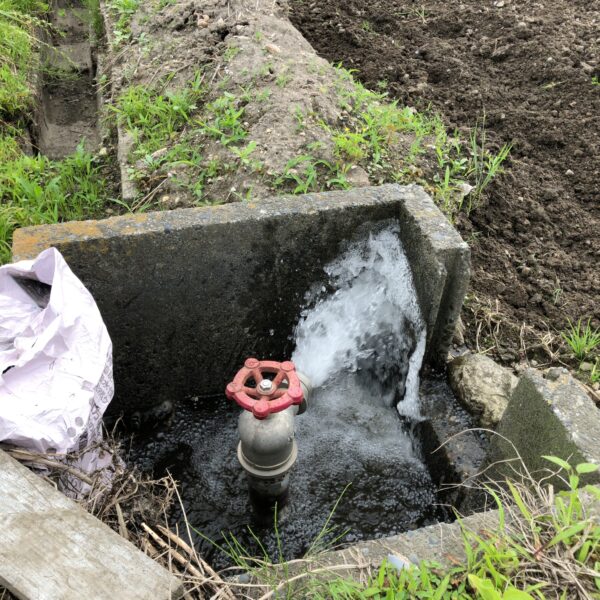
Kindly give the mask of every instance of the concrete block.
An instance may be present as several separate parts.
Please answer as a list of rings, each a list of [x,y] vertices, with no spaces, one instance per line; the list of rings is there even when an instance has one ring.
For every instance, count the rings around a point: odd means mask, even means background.
[[[165,569],[34,473],[0,450],[0,588],[5,587],[18,598],[26,600],[79,600],[83,599],[106,600],[120,599],[125,600],[166,600],[182,598],[182,583]]]
[[[567,460],[573,465],[583,462],[600,463],[600,416],[597,408],[578,383],[571,377],[566,369],[553,368],[543,372],[531,369],[523,373],[497,428],[497,432],[512,442],[531,473],[554,466],[541,456],[550,455]],[[515,449],[506,441],[498,436],[492,436],[487,463],[491,463],[516,457]],[[506,475],[512,472],[506,465],[497,464],[491,472],[494,477]],[[599,482],[599,472],[587,477],[588,482]]]
[[[221,395],[226,383],[248,355],[278,359],[291,356],[294,329],[305,294],[312,285],[326,282],[323,266],[338,255],[349,242],[390,221],[399,221],[403,244],[412,267],[419,300],[428,331],[427,359],[434,362],[444,359],[469,279],[469,249],[424,191],[418,186],[387,185],[379,187],[292,197],[280,197],[244,203],[124,216],[98,221],[75,222],[17,230],[13,248],[14,260],[32,258],[48,246],[56,246],[96,299],[113,340],[116,392],[113,410],[139,410],[160,404],[165,398]]]

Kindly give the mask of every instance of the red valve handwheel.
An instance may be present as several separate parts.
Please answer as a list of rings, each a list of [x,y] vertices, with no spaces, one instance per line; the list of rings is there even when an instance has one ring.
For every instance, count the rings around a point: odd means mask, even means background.
[[[226,386],[226,396],[234,401],[244,409],[250,411],[258,419],[264,419],[273,413],[282,411],[293,405],[300,405],[303,399],[303,392],[300,381],[295,370],[295,365],[290,361],[281,362],[271,361],[260,361],[255,358],[248,358],[231,383]],[[246,384],[250,379],[254,379],[256,387],[251,387]],[[268,373],[276,376],[271,380],[264,377]],[[286,388],[281,386],[287,382]]]

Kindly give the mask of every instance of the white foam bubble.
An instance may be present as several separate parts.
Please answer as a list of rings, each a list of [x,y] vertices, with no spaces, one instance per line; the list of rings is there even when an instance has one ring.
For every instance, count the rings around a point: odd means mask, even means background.
[[[418,303],[411,270],[399,239],[398,226],[392,226],[371,235],[366,240],[351,247],[341,256],[325,268],[333,293],[317,301],[313,308],[305,311],[296,329],[296,349],[292,358],[298,369],[309,377],[315,387],[319,387],[343,373],[353,373],[367,368],[381,377],[386,370],[403,369],[405,380],[404,400],[397,406],[402,415],[415,418],[419,416],[418,399],[419,373],[425,348],[426,331]],[[408,374],[405,367],[401,362],[408,363]]]

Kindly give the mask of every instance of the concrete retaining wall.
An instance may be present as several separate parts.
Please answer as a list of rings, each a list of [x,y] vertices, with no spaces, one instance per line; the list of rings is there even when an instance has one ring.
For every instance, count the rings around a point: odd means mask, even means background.
[[[100,221],[75,222],[17,230],[13,247],[14,260],[31,258],[47,247],[56,246],[95,297],[113,340],[116,393],[113,410],[139,410],[157,405],[165,398],[221,394],[225,384],[247,356],[282,359],[292,354],[292,335],[306,291],[315,283],[324,282],[323,266],[340,252],[349,241],[365,235],[377,224],[396,219],[400,224],[402,240],[412,267],[419,299],[428,330],[428,360],[437,361],[444,359],[467,287],[469,275],[469,249],[424,191],[416,186],[385,186],[192,209],[124,216]]]

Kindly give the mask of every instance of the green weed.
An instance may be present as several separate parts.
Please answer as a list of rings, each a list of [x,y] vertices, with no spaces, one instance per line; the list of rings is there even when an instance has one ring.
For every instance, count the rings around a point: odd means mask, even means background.
[[[36,29],[44,29],[48,26],[42,17],[48,11],[48,5],[38,0],[0,0],[0,116],[10,117],[29,110],[32,104],[33,98],[32,78],[38,64],[39,59],[36,49],[41,43],[36,37]]]
[[[280,87],[281,88],[285,88],[292,79],[292,75],[287,71],[283,71],[285,72],[280,73],[276,79],[276,85]]]
[[[600,86],[600,77],[596,76],[593,76],[591,81],[593,86]]]
[[[485,123],[472,129],[468,147],[462,143],[456,134],[449,136],[440,117],[427,111],[419,112],[409,107],[400,107],[397,102],[386,102],[386,93],[370,91],[353,79],[353,71],[337,67],[339,80],[337,89],[341,107],[352,115],[351,122],[343,131],[331,131],[337,157],[342,161],[361,162],[369,170],[378,169],[380,181],[418,182],[425,185],[448,217],[453,220],[460,211],[468,213],[480,203],[482,194],[494,177],[501,173],[511,148],[510,144],[505,144],[495,155],[487,149]],[[432,149],[435,154],[438,169],[425,180],[418,167],[421,155],[431,153]],[[400,146],[410,140],[409,150],[400,152]]]
[[[107,200],[105,184],[100,175],[98,166],[94,163],[93,156],[85,151],[81,144],[74,154],[60,161],[52,161],[42,156],[26,156],[19,151],[14,139],[0,137],[0,263],[7,262],[10,258],[11,237],[16,228],[21,227],[88,218],[92,218],[99,215]]]
[[[115,28],[113,32],[114,40],[113,42],[116,47],[130,40],[131,34],[131,21],[139,6],[141,0],[107,0],[107,5],[113,16],[116,20],[115,24]]]
[[[561,334],[562,338],[566,341],[576,359],[581,362],[587,358],[590,353],[600,346],[600,328],[593,329],[591,326],[591,320],[590,318],[584,326],[580,318],[575,325],[569,318],[567,330]]]
[[[472,194],[473,198],[478,199],[495,176],[502,172],[502,165],[509,155],[512,147],[510,144],[504,144],[496,155],[490,154],[486,148],[486,137],[485,122],[479,127],[476,125],[472,130],[470,138],[471,162],[469,169],[469,175],[474,181],[475,185],[475,189]]]
[[[236,46],[228,46],[225,50],[223,54],[223,58],[224,62],[230,62],[241,52],[241,48],[240,48]]]
[[[238,106],[238,101],[235,95],[226,92],[214,101],[208,104],[206,108],[206,118],[198,120],[198,123],[207,135],[218,140],[225,146],[239,142],[246,138],[247,132],[243,123],[244,107]]]
[[[134,137],[136,144],[134,155],[143,156],[150,154],[164,147],[184,126],[190,122],[193,114],[198,108],[197,103],[205,93],[198,76],[190,86],[181,90],[162,93],[144,86],[138,85],[129,87],[122,93],[113,109],[116,113],[119,121]]]
[[[590,372],[590,383],[593,384],[600,382],[600,358],[597,358]]]

